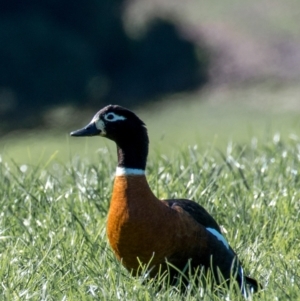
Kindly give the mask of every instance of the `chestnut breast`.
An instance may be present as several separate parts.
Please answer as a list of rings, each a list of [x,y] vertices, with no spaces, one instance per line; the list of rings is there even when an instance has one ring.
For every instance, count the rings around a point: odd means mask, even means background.
[[[165,259],[176,260],[180,259],[186,261],[197,254],[199,258],[206,252],[207,231],[203,230],[189,215],[184,212],[179,212],[169,207],[154,196],[150,189],[145,176],[117,176],[115,179],[112,197],[108,216],[107,233],[110,244],[114,252],[117,257],[127,269],[136,271],[140,265],[138,259],[143,263],[147,264],[151,259],[151,266],[156,266],[160,264],[164,264]]]

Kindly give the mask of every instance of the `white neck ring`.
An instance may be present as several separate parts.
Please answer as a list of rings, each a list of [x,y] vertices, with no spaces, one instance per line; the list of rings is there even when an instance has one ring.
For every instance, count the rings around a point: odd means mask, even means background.
[[[117,167],[115,176],[133,175],[145,175],[145,170],[141,169],[130,168],[122,167]]]

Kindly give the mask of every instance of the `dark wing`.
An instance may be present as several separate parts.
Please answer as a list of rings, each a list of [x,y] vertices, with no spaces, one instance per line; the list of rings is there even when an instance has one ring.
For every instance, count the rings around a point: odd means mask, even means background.
[[[177,211],[183,210],[184,211],[190,215],[195,221],[206,228],[212,228],[216,230],[222,235],[223,235],[220,228],[218,224],[214,219],[202,206],[195,202],[187,199],[169,199],[171,200],[166,199],[168,200],[163,200],[164,203],[171,208]],[[230,245],[229,248],[234,255],[235,253],[231,247]]]
[[[220,227],[214,219],[202,206],[195,202],[187,199],[169,199],[171,200],[166,199],[168,200],[163,200],[164,203],[171,208],[176,210],[177,208],[181,208],[191,216],[196,222],[200,224],[206,228],[212,228],[216,230],[220,233],[221,233]]]
[[[172,199],[168,200],[162,200],[167,206],[177,211],[181,211],[182,210],[189,214],[196,222],[200,224],[206,228],[212,228],[216,230],[221,234],[222,234],[219,226],[212,216],[205,210],[202,206],[195,202],[187,199]],[[243,271],[238,259],[236,263],[237,264],[238,272],[237,279],[241,287],[242,293],[246,295],[243,296],[247,296],[247,292],[245,292],[245,288],[242,284],[242,278],[244,278],[246,284],[252,292],[256,292],[261,289],[262,289],[262,285],[258,283],[255,279],[243,275]],[[232,254],[230,255],[237,256],[230,246],[228,251]]]

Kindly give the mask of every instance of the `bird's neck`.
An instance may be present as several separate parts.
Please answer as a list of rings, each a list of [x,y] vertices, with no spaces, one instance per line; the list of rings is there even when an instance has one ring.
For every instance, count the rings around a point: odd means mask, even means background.
[[[117,143],[117,152],[118,160],[117,171],[117,175],[144,175],[146,167],[148,152],[148,135],[143,136],[138,139],[138,137],[133,137],[132,141],[127,140],[123,142]]]

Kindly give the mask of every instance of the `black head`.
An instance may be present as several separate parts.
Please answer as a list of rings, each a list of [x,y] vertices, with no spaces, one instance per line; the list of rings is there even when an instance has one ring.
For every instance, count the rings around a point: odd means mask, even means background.
[[[124,165],[124,161],[128,161],[130,157],[141,162],[139,164],[140,166],[143,157],[144,162],[148,152],[148,137],[146,128],[144,122],[135,114],[131,111],[118,105],[108,105],[96,113],[96,114],[87,126],[79,130],[71,132],[71,136],[81,137],[86,136],[102,136],[115,141],[118,147],[119,161],[120,166]]]
[[[112,140],[118,143],[118,141],[123,139],[125,137],[130,138],[129,136],[145,131],[145,125],[143,121],[135,114],[131,111],[127,109],[117,105],[108,105],[96,113],[96,114],[88,125],[83,128],[79,130],[74,131],[69,134],[72,136],[80,137],[87,136],[94,136],[98,135]]]

